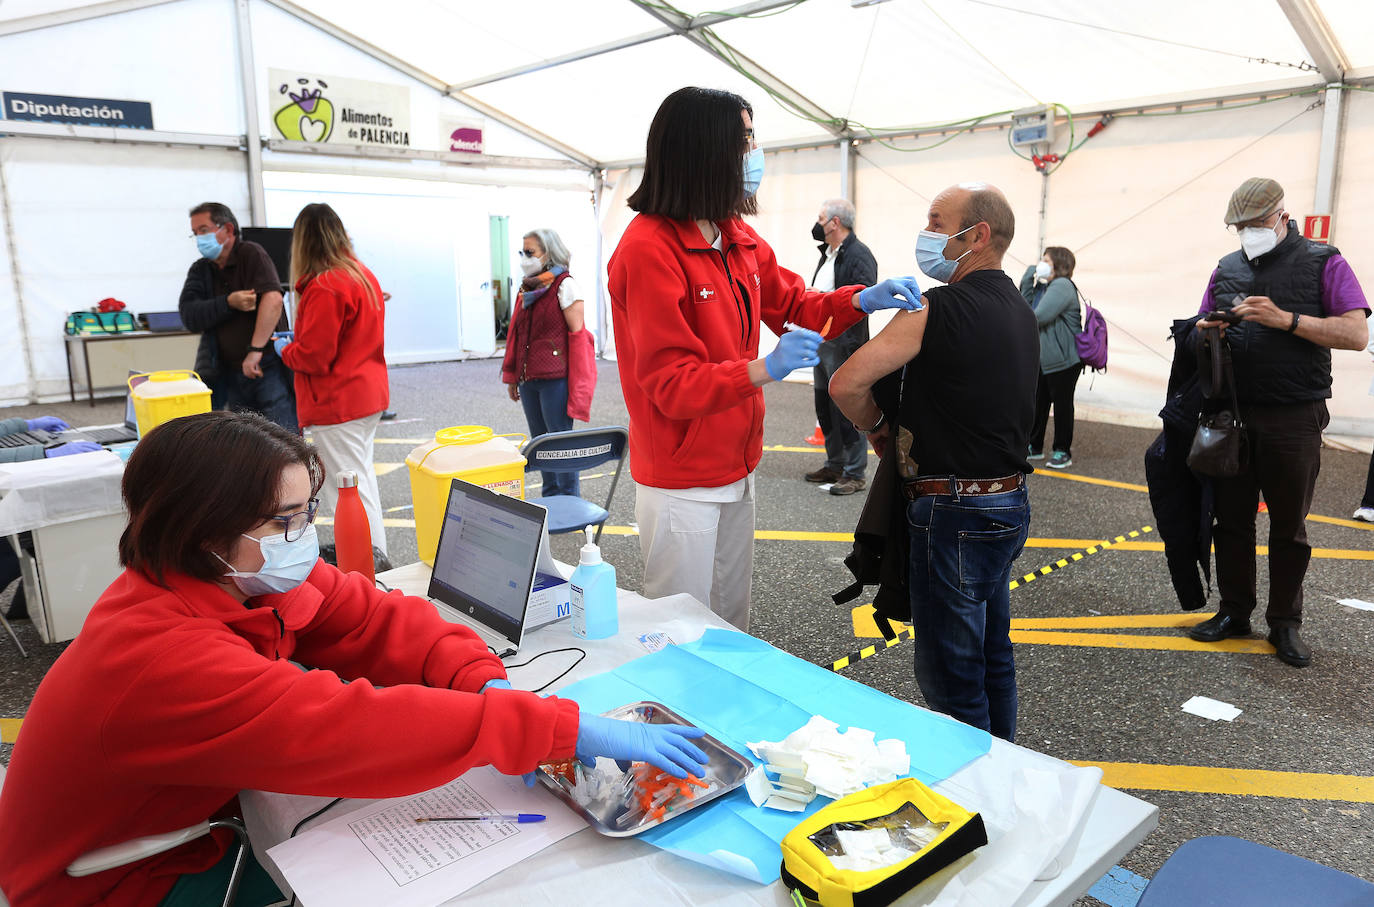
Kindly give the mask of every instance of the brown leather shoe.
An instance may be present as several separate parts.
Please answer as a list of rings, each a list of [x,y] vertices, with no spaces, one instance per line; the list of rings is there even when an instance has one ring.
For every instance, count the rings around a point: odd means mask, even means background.
[[[824,466],[816,471],[806,473],[804,476],[805,481],[816,484],[833,483],[841,479],[842,473]]]
[[[866,487],[865,479],[843,476],[832,484],[829,493],[833,495],[850,495],[862,490]]]

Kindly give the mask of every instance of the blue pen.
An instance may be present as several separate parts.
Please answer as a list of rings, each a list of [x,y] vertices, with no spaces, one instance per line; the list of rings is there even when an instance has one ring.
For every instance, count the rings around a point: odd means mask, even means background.
[[[416,823],[443,822],[465,822],[498,821],[513,822],[522,824],[546,821],[546,816],[542,814],[524,813],[516,814],[495,814],[447,817],[422,817],[414,819]]]

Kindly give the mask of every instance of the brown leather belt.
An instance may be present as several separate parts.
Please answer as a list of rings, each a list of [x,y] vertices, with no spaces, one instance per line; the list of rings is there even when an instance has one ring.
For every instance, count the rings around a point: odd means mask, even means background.
[[[912,501],[919,497],[931,495],[984,495],[1005,493],[1021,487],[1024,483],[1023,473],[1016,473],[1011,475],[993,479],[959,479],[952,477],[919,478],[903,484],[903,492],[908,501]]]

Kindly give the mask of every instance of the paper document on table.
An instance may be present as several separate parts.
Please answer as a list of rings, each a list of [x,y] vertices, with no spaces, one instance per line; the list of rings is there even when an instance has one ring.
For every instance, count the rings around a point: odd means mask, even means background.
[[[339,907],[386,904],[390,907],[438,907],[478,883],[580,829],[586,824],[542,788],[527,789],[519,778],[504,777],[489,766],[473,770],[446,785],[415,796],[384,800],[316,827],[268,851],[304,905]],[[498,821],[436,823],[415,823],[416,818],[540,811],[547,821],[523,824]]]

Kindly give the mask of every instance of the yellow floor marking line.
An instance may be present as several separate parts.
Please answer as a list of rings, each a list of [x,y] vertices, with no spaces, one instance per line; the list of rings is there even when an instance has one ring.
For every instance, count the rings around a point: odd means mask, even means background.
[[[1374,524],[1357,521],[1349,519],[1330,517],[1313,514],[1308,514],[1307,520],[1369,531],[1374,531]]]
[[[1145,650],[1159,650],[1256,654],[1273,654],[1276,649],[1266,641],[1258,639],[1228,639],[1213,643],[1199,642],[1185,636],[1164,636],[1057,631],[1013,630],[1009,632],[1012,643]]]
[[[17,738],[23,719],[9,718],[0,718],[0,743],[7,744],[14,744]]]
[[[390,438],[374,437],[374,444],[400,444],[412,446],[416,446],[432,442],[433,437],[416,439],[414,438]]]
[[[1143,492],[1148,492],[1148,487],[1144,485],[1104,479],[1059,471],[1051,471],[1047,469],[1038,469],[1032,475],[1038,477],[1042,476],[1103,486]]]
[[[1103,783],[1114,788],[1133,790],[1147,790],[1370,803],[1374,803],[1374,777],[1366,776],[1195,766],[1084,761],[1070,760],[1075,765],[1086,767],[1095,766],[1104,771]]]
[[[375,475],[379,477],[384,476],[392,472],[405,466],[405,463],[378,462],[374,462],[373,467]]]
[[[1115,547],[1129,540],[1154,531],[1151,526],[1146,525],[1139,530],[1133,530],[1110,541],[1097,542],[1089,545],[1081,551],[1076,552],[1049,565],[1044,566],[1035,572],[1023,575],[1020,579],[1011,581],[1009,588],[1014,590],[1042,576],[1047,575],[1058,569],[1062,569],[1092,554]]]
[[[382,521],[384,527],[389,528],[405,528],[414,529],[416,525],[415,520],[411,519],[389,518],[384,517]],[[332,526],[333,522],[332,518],[320,516],[316,518],[315,524],[319,526]]]
[[[815,453],[824,457],[825,451],[824,447],[814,446],[765,445],[761,450],[768,452]],[[868,451],[868,456],[877,456],[870,448]]]
[[[1119,615],[1029,618],[1012,618],[1011,631],[1113,629],[1146,629],[1163,628],[1182,629],[1194,626],[1214,616],[1212,612],[1182,612],[1173,614]],[[880,638],[881,634],[876,625],[872,603],[852,608],[851,620],[855,636],[861,638]],[[1132,640],[1144,637],[1132,636]]]

